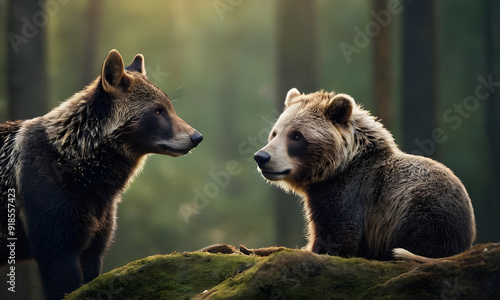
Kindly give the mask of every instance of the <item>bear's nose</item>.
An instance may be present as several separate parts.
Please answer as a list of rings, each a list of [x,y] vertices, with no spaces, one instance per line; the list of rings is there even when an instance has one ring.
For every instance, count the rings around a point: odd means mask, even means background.
[[[197,131],[195,131],[191,136],[190,134],[190,138],[195,147],[203,140],[203,135],[201,134]]]
[[[257,163],[260,168],[264,167],[269,161],[271,157],[267,152],[261,150],[261,151],[256,152],[254,156],[254,159]]]

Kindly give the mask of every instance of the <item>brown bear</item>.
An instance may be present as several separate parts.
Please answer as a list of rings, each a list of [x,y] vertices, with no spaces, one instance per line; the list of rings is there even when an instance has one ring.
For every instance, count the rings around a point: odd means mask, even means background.
[[[47,299],[58,299],[99,275],[101,271],[103,255],[113,240],[116,224],[117,206],[123,192],[144,164],[146,157],[152,153],[167,155],[175,157],[186,154],[202,141],[203,136],[177,115],[168,96],[150,82],[146,76],[143,55],[137,54],[129,66],[125,67],[121,55],[113,49],[105,59],[100,76],[86,88],[41,117],[0,124],[0,233],[0,267],[8,264],[11,271],[17,262],[33,259],[37,262]]]
[[[440,163],[428,158],[407,154],[398,149],[391,134],[379,121],[347,95],[330,93],[322,91],[305,95],[292,88],[286,96],[285,108],[271,131],[267,145],[253,155],[262,175],[271,183],[279,186],[286,191],[291,191],[302,197],[308,232],[308,250],[319,253],[349,257],[355,256],[370,259],[391,260],[393,248],[404,248],[416,254],[428,257],[442,257],[457,254],[469,248],[475,238],[475,222],[472,205],[465,188],[452,171]]]

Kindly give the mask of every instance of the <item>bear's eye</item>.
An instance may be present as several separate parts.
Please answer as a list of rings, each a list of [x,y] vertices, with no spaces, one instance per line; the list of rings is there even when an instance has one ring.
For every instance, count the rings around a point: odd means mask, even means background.
[[[162,113],[162,109],[159,108],[155,110],[156,115],[161,115]]]
[[[293,132],[292,137],[293,140],[296,141],[300,140],[302,137],[301,133],[297,131],[295,132]]]

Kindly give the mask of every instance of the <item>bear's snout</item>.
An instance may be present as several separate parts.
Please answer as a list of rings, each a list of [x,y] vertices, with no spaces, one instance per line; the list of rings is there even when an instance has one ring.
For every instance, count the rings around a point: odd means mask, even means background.
[[[260,168],[264,167],[270,160],[271,158],[270,154],[262,150],[259,151],[254,154],[254,159],[257,163]]]

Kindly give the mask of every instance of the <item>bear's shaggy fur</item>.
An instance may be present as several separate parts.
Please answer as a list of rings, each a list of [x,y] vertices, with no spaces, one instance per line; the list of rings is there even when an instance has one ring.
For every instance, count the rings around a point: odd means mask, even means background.
[[[76,94],[42,117],[0,124],[0,234],[0,265],[10,264],[8,244],[11,238],[16,238],[16,262],[34,258],[38,264],[47,299],[59,299],[100,274],[103,254],[112,241],[116,225],[117,206],[123,192],[136,173],[141,169],[148,154],[155,153],[176,156],[186,154],[201,142],[203,136],[177,116],[167,95],[150,83],[146,76],[143,56],[138,54],[130,65],[125,68],[121,55],[113,49],[105,59],[101,75],[84,90]]]
[[[353,256],[385,260],[392,259],[392,248],[403,248],[422,256],[441,257],[453,255],[468,249],[475,238],[475,223],[472,205],[464,186],[449,168],[431,159],[404,153],[398,149],[389,131],[367,111],[363,109],[348,95],[322,92],[304,95],[293,89],[287,93],[284,110],[271,131],[268,144],[254,155],[263,176],[270,182],[302,196],[308,231],[308,249],[316,253],[324,253],[349,257]]]

